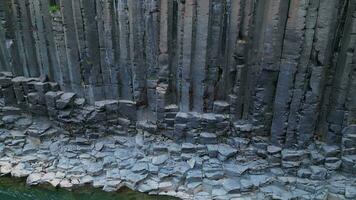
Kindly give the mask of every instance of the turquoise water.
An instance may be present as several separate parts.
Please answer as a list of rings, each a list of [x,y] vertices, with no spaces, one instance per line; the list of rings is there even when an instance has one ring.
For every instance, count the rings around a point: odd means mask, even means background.
[[[55,188],[48,186],[26,186],[25,180],[21,179],[17,179],[6,177],[0,177],[0,200],[176,200],[176,198],[169,197],[165,196],[153,196],[142,193],[135,192],[128,189],[123,189],[117,192],[109,193],[103,191],[99,189],[92,188],[86,187],[75,189],[70,191],[63,189]]]

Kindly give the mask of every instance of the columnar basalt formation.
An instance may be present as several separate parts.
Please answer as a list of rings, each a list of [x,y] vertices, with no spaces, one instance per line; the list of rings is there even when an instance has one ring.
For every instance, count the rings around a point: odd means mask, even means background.
[[[107,133],[118,135],[146,133],[169,139],[171,143],[198,145],[184,150],[188,152],[206,148],[210,158],[219,157],[219,164],[223,164],[227,158],[234,159],[229,148],[221,154],[214,154],[215,144],[224,144],[238,151],[241,145],[246,149],[245,139],[252,143],[253,155],[264,158],[274,167],[278,166],[289,173],[302,178],[320,179],[324,174],[338,170],[348,173],[356,173],[356,50],[356,1],[350,0],[128,0],[1,0],[0,5],[0,71],[0,82],[3,105],[4,124],[8,124],[7,115],[29,114],[51,119],[52,123],[76,137],[79,135],[98,138]],[[313,167],[305,169],[306,159],[313,163]],[[213,169],[213,176],[221,177]]]

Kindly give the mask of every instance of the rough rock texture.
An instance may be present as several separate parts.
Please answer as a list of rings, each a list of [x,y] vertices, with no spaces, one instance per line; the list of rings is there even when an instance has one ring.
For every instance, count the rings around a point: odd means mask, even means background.
[[[99,131],[93,127],[86,127],[84,135],[80,132],[73,132],[75,123],[57,121],[46,117],[35,116],[20,112],[15,112],[15,108],[4,107],[0,109],[1,124],[0,133],[0,175],[6,175],[10,174],[15,177],[27,177],[27,185],[49,184],[55,187],[71,188],[89,185],[110,192],[115,191],[124,186],[135,190],[152,194],[170,195],[185,199],[203,200],[212,199],[322,199],[355,199],[356,182],[355,171],[345,172],[338,171],[341,165],[340,156],[340,148],[323,143],[319,143],[309,146],[306,150],[285,149],[272,145],[268,138],[259,136],[251,137],[244,137],[232,136],[223,140],[217,141],[213,134],[201,133],[201,140],[193,141],[189,138],[180,142],[150,133],[143,126],[137,127],[135,134],[127,131],[117,132],[110,132],[111,125]],[[97,102],[96,107],[107,114],[117,108],[117,103],[111,102]],[[96,128],[103,126],[103,122],[96,122]],[[72,118],[72,122],[78,119]]]
[[[317,136],[328,142],[341,144],[342,136],[342,129],[355,121],[355,53],[355,16],[356,2],[349,0],[271,0],[263,1],[241,0],[232,1],[222,0],[153,1],[149,0],[130,1],[116,0],[98,0],[82,1],[64,0],[54,1],[24,0],[5,0],[0,2],[0,69],[18,75],[29,77],[47,76],[49,80],[58,82],[63,90],[75,92],[93,104],[95,100],[113,99],[133,101],[143,109],[141,116],[153,122],[163,123],[165,106],[177,105],[179,111],[205,113],[215,112],[215,105],[225,106],[223,112],[235,120],[249,120],[258,125],[265,134],[271,134],[271,140],[278,145],[305,147]]]
[[[1,0],[0,5],[0,72],[0,83],[4,114],[3,123],[17,122],[22,128],[33,122],[12,117],[26,110],[29,115],[47,117],[71,134],[86,136],[92,139],[99,138],[105,133],[116,135],[135,134],[139,130],[171,139],[175,143],[183,143],[183,159],[196,152],[192,145],[200,145],[208,150],[208,155],[217,158],[222,162],[240,154],[237,147],[227,147],[227,140],[234,140],[244,147],[247,139],[262,137],[268,139],[268,147],[262,142],[256,141],[256,145],[251,150],[259,156],[268,160],[269,154],[276,155],[272,160],[284,169],[301,177],[319,180],[328,179],[326,171],[342,170],[347,173],[355,173],[356,169],[356,50],[356,1],[350,0],[134,0]],[[217,194],[243,192],[252,185],[243,181],[235,184],[236,180],[226,180],[221,188],[211,190]],[[45,135],[48,127],[45,123],[38,127],[32,127],[28,133],[32,137]],[[206,166],[208,177],[220,179],[223,173],[213,170],[219,166],[214,162]],[[188,174],[189,187],[196,186],[196,180],[205,180],[197,170]],[[169,181],[160,183],[157,187],[174,188]],[[353,185],[345,189],[347,196],[354,196]],[[166,155],[154,159],[156,163],[166,163]],[[244,167],[236,171],[230,167],[229,174],[243,173]],[[62,180],[57,183],[64,187],[70,187],[68,180]],[[265,188],[265,192],[280,190],[277,186]],[[305,159],[312,159],[313,165],[305,167]],[[38,173],[29,178],[38,182]],[[14,174],[26,175],[28,171],[18,171]],[[189,161],[190,166],[196,166],[198,161]],[[22,142],[21,138],[13,141],[15,145]],[[141,180],[144,176],[132,176],[136,180]],[[324,145],[319,149],[315,149],[321,141]],[[90,170],[91,175],[100,172]]]

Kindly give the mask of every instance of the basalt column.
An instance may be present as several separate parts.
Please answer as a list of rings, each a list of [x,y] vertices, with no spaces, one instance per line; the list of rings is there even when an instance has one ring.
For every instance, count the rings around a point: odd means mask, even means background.
[[[162,130],[177,139],[187,132],[197,137],[212,124],[218,124],[213,130],[226,137],[248,131],[250,135],[266,136],[277,146],[292,148],[305,148],[316,139],[345,149],[345,156],[352,155],[348,141],[353,137],[351,125],[355,124],[356,97],[355,92],[356,1],[350,0],[198,0],[1,0],[0,5],[0,70],[11,72],[12,76],[37,77],[42,81],[57,82],[63,92],[75,92],[78,97],[83,98],[93,106],[97,101],[108,100],[119,101],[136,111],[126,115],[153,130]],[[3,90],[12,94],[6,83]]]

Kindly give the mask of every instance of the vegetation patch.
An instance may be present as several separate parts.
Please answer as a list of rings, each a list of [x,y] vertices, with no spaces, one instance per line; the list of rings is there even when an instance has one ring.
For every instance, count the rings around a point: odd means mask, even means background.
[[[49,12],[52,13],[58,12],[60,10],[59,5],[55,4],[51,4],[49,8]]]

